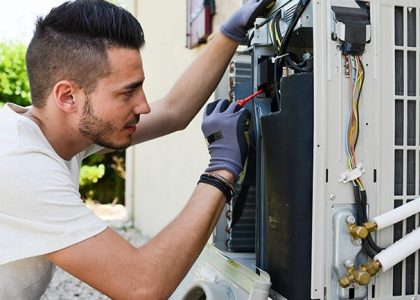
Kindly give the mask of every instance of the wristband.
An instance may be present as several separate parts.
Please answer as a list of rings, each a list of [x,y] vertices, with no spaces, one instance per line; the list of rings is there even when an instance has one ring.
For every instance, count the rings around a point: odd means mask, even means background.
[[[228,182],[228,180],[219,174],[211,173],[206,172],[201,175],[199,180],[198,183],[202,182],[213,186],[219,189],[224,195],[227,203],[231,203],[230,202],[232,198],[236,193],[236,190],[234,186]]]
[[[205,175],[217,178],[223,181],[229,188],[233,193],[233,195],[235,195],[237,191],[234,185],[232,184],[224,177],[223,176],[216,173],[206,172],[204,172]]]

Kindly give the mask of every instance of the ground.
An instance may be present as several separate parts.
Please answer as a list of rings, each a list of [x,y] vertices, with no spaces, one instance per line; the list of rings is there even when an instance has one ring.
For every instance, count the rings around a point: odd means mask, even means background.
[[[41,298],[41,300],[70,300],[77,299],[96,300],[109,299],[109,298],[59,268],[57,268],[52,281],[45,294]],[[121,205],[110,205],[112,204],[102,205],[92,202],[86,204],[101,218],[107,222],[122,236],[132,244],[137,247],[143,244],[147,240],[141,235],[140,231],[132,227],[126,211],[125,207]]]

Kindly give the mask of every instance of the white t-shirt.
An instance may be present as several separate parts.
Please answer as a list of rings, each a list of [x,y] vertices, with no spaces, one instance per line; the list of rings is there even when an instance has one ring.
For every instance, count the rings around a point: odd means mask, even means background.
[[[27,109],[11,104],[6,104],[0,111],[0,299],[39,299],[44,292],[51,280],[55,267],[46,259],[45,254],[67,247],[91,237],[105,230],[107,226],[105,222],[96,217],[91,210],[86,207],[80,197],[79,191],[79,175],[81,162],[83,158],[99,150],[100,146],[94,146],[87,150],[78,154],[68,161],[63,160],[53,149],[36,123],[21,114]]]

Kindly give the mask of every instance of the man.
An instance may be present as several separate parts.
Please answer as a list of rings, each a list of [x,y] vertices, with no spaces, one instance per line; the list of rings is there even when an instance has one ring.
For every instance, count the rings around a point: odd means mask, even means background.
[[[225,23],[204,52],[185,72],[165,97],[149,106],[142,88],[145,77],[139,50],[144,43],[143,32],[137,20],[126,11],[102,0],[77,0],[65,3],[54,9],[44,18],[38,19],[34,36],[28,48],[26,57],[33,106],[26,108],[8,104],[0,111],[0,189],[2,193],[0,209],[0,299],[39,299],[49,284],[55,264],[113,299],[167,299],[188,271],[208,239],[227,200],[231,198],[233,192],[232,185],[242,170],[247,151],[244,133],[248,116],[245,110],[225,100],[209,104],[204,114],[202,130],[209,143],[210,163],[181,214],[148,243],[137,250],[94,215],[83,203],[78,192],[79,169],[83,158],[104,148],[120,149],[185,128],[205,103],[220,79],[239,42],[246,38],[246,31],[257,16],[266,12],[273,0],[250,0]]]

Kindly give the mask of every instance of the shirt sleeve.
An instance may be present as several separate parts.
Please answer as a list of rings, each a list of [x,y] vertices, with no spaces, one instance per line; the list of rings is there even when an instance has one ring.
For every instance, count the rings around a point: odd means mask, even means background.
[[[2,194],[0,198],[0,265],[12,261],[24,258],[46,254],[64,248],[82,241],[95,235],[106,229],[106,223],[98,218],[82,201],[77,187],[73,182],[68,168],[63,162],[47,153],[29,152],[4,156],[0,156],[0,190]]]

